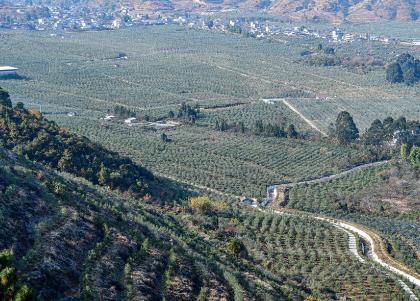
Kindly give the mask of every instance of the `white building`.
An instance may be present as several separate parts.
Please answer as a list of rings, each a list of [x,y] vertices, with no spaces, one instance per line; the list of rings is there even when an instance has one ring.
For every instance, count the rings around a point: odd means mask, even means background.
[[[17,75],[17,72],[18,68],[7,66],[0,66],[0,77],[12,75]]]
[[[106,115],[104,119],[104,120],[108,121],[112,120],[116,118],[114,115]]]
[[[130,124],[128,125],[135,123],[136,119],[135,117],[133,117],[125,119],[125,124]]]

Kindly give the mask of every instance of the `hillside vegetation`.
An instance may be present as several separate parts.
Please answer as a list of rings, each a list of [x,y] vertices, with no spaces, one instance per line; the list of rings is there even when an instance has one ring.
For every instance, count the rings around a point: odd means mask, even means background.
[[[344,296],[355,300],[366,294],[380,298],[391,296],[392,300],[409,300],[395,280],[367,265],[361,265],[348,249],[346,234],[329,225],[296,217],[278,216],[248,212],[244,207],[239,211],[226,204],[208,199],[194,200],[181,206],[151,206],[144,201],[109,192],[66,174],[57,174],[1,148],[0,207],[0,249],[12,249],[20,283],[27,283],[37,298],[63,300],[70,296],[75,300],[99,300],[104,297],[114,300],[223,300],[307,300],[333,300]]]
[[[152,176],[147,178],[148,187],[155,187],[152,192],[153,202],[148,194],[124,192],[125,186],[111,186],[70,167],[81,161],[86,169],[96,166],[92,157],[108,154],[110,162],[120,162],[121,157],[96,144],[81,150],[82,157],[75,156],[68,163],[69,168],[61,171],[57,159],[64,144],[69,149],[79,151],[82,144],[92,144],[85,138],[59,130],[57,125],[47,120],[38,113],[25,110],[19,102],[14,109],[6,98],[2,105],[0,161],[0,250],[14,256],[9,263],[16,274],[16,287],[28,296],[41,300],[100,300],[104,298],[112,300],[334,300],[341,298],[359,300],[360,296],[391,300],[409,300],[396,279],[370,265],[361,264],[349,250],[347,234],[329,224],[303,217],[266,214],[239,206],[235,203],[202,197],[190,196],[179,186],[177,192],[181,199],[170,198],[166,190],[174,190],[176,186],[165,186]],[[148,172],[130,161],[123,161],[135,170],[143,170],[135,176],[144,180]],[[46,132],[49,143],[36,143],[35,151],[30,147],[40,134]]]
[[[379,1],[362,0],[358,1],[334,0],[315,0],[311,1],[303,0],[201,0],[194,1],[178,0],[170,0],[124,1],[114,1],[120,5],[124,5],[133,8],[135,12],[151,13],[161,11],[184,10],[191,10],[195,12],[202,12],[212,10],[219,10],[236,9],[242,12],[260,12],[265,11],[273,15],[285,16],[297,19],[307,19],[335,21],[341,21],[345,20],[358,21],[395,20],[408,21],[414,21],[419,18],[420,4],[415,1],[385,0]],[[99,5],[106,7],[111,7],[110,1],[98,0],[90,0],[83,3],[84,7],[91,7]],[[66,0],[55,0],[50,2],[61,4],[70,2]],[[34,2],[46,3],[46,1],[39,0]]]
[[[130,159],[121,157],[117,153],[109,151],[85,138],[73,135],[44,118],[40,113],[35,111],[31,112],[25,109],[22,103],[18,104],[16,108],[12,108],[10,102],[9,106],[0,106],[0,143],[6,148],[15,150],[20,156],[24,156],[31,160],[41,162],[50,167],[74,174],[90,181],[95,184],[143,195],[148,194],[148,185],[154,178],[152,173],[133,163]]]

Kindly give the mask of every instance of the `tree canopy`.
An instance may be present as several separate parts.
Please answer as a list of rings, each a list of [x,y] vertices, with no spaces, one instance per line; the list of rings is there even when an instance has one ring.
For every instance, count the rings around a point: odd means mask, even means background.
[[[335,127],[335,132],[336,138],[340,144],[348,144],[353,142],[357,139],[359,138],[359,131],[355,123],[351,114],[345,111],[341,111],[343,112],[340,112],[336,120]]]
[[[420,80],[420,60],[411,55],[407,53],[404,53],[397,58],[396,62],[391,63],[387,68],[386,73],[386,77],[389,82],[394,83],[404,83],[408,85],[413,85]]]
[[[67,172],[86,179],[95,184],[106,186],[110,188],[142,195],[148,193],[148,184],[155,179],[152,173],[136,164],[129,158],[122,157],[117,153],[110,151],[86,138],[72,134],[57,126],[55,122],[49,121],[37,112],[30,112],[25,109],[12,108],[4,106],[0,108],[0,142],[5,147],[13,150],[21,156],[25,156],[31,160],[40,162],[52,168]]]
[[[0,105],[12,108],[12,104],[9,93],[8,92],[4,90],[0,87]]]

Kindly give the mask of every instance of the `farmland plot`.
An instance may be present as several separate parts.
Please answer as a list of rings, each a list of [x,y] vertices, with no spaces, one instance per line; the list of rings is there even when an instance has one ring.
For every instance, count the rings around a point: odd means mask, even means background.
[[[182,181],[207,187],[237,195],[264,196],[267,183],[276,183],[287,182],[334,173],[348,167],[349,162],[357,162],[362,160],[363,153],[357,150],[338,147],[326,144],[307,141],[273,138],[269,138],[225,132],[220,132],[201,126],[183,126],[172,129],[166,132],[172,141],[166,144],[160,140],[160,131],[145,130],[135,126],[129,127],[122,124],[105,122],[93,117],[82,116],[75,118],[56,116],[55,118],[61,124],[65,123],[68,128],[92,139],[101,142],[108,147],[126,154],[146,167],[159,174],[166,175]]]

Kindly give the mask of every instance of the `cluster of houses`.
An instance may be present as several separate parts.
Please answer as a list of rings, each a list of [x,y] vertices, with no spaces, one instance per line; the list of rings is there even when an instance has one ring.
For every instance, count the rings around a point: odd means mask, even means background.
[[[136,25],[161,25],[173,22],[177,22],[176,18],[171,18],[158,15],[150,17],[146,15],[135,12],[132,7],[119,6],[103,7],[101,6],[85,8],[79,4],[63,5],[46,4],[41,6],[28,4],[28,1],[22,0],[4,0],[5,3],[0,6],[0,28],[16,29],[45,30],[92,30],[115,29],[123,27],[128,27]]]
[[[383,36],[351,33],[335,27],[324,30],[311,29],[304,26],[288,28],[284,28],[285,23],[275,22],[266,18],[241,18],[233,19],[216,14],[209,13],[193,14],[177,11],[169,11],[155,12],[150,16],[136,11],[133,7],[122,5],[89,7],[88,9],[77,3],[71,5],[61,6],[52,4],[38,5],[28,5],[28,0],[4,0],[0,8],[0,28],[18,29],[22,28],[36,30],[92,30],[115,29],[123,27],[177,24],[197,29],[221,31],[232,31],[246,34],[256,38],[267,38],[279,36],[297,37],[302,36],[325,39],[331,42],[342,43],[350,43],[356,41],[375,41],[385,43],[393,42],[408,45],[420,46],[420,40],[404,40]]]
[[[413,39],[409,40],[365,33],[352,33],[336,27],[332,27],[329,29],[320,30],[316,29],[311,29],[305,26],[296,26],[288,28],[284,28],[284,23],[274,22],[270,20],[264,19],[257,20],[252,18],[249,20],[243,18],[233,19],[224,19],[220,17],[212,19],[207,16],[204,18],[196,18],[189,20],[184,18],[180,24],[186,24],[189,28],[193,28],[206,30],[225,31],[233,31],[243,33],[256,38],[274,38],[283,36],[288,37],[310,37],[318,39],[323,39],[333,43],[350,43],[358,41],[373,41],[387,44],[392,42],[398,44],[407,45],[420,46],[420,40]]]

